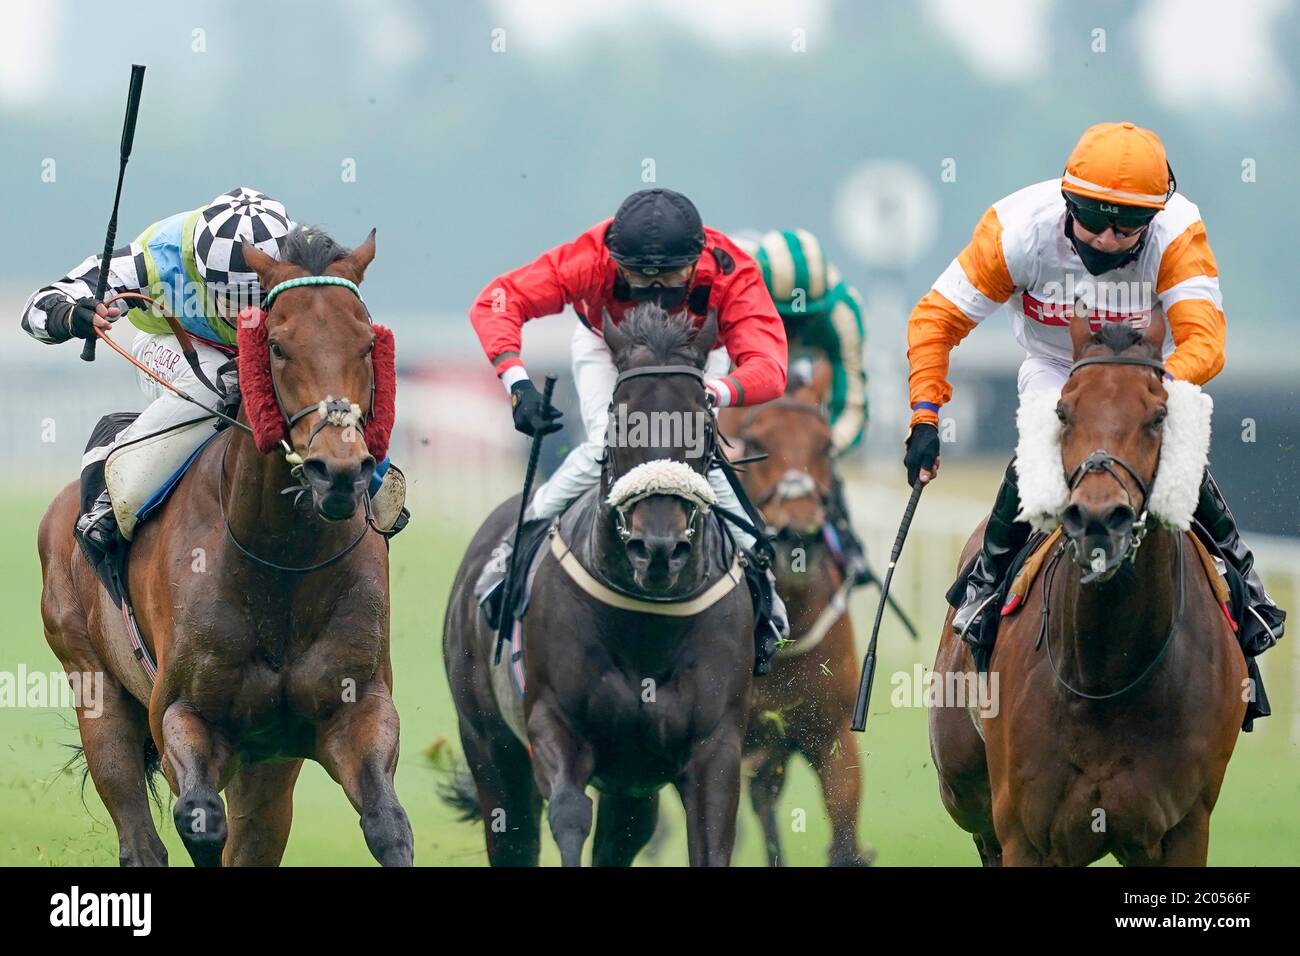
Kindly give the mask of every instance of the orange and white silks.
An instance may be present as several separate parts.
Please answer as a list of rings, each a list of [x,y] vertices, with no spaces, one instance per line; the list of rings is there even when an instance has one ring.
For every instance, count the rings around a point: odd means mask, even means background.
[[[1066,209],[1060,177],[1026,187],[995,203],[979,222],[970,241],[913,309],[908,326],[909,388],[913,422],[938,422],[938,408],[950,400],[949,353],[974,327],[1003,304],[1009,305],[1013,334],[1027,355],[1020,379],[1021,392],[1037,379],[1064,376],[1073,356],[1068,326],[1076,308],[1087,311],[1095,329],[1104,321],[1128,321],[1143,329],[1158,308],[1167,318],[1166,367],[1171,376],[1200,385],[1212,378],[1223,367],[1226,330],[1216,265],[1197,206],[1176,192],[1152,220],[1135,259],[1098,277],[1088,274],[1065,232]]]

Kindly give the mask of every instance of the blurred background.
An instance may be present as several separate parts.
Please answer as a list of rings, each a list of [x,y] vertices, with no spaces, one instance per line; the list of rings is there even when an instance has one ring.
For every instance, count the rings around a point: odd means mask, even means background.
[[[0,669],[54,666],[40,634],[33,527],[56,487],[75,477],[83,443],[101,413],[142,406],[131,370],[104,348],[94,366],[23,336],[17,321],[26,296],[101,247],[117,170],[117,147],[130,62],[150,68],[120,215],[119,244],[157,220],[241,184],[258,187],[351,246],[377,226],[379,251],[363,290],[375,318],[396,330],[400,379],[394,456],[413,481],[414,524],[393,546],[405,793],[440,836],[416,849],[423,862],[481,862],[479,835],[452,827],[434,800],[419,748],[455,736],[436,643],[445,595],[467,537],[495,503],[518,487],[527,443],[511,429],[506,400],[465,318],[470,300],[495,276],[609,216],[628,193],[654,183],[691,195],[709,224],[730,231],[801,227],[814,231],[866,302],[872,424],[863,450],[845,465],[855,512],[879,566],[895,531],[905,492],[899,459],[907,420],[905,317],[996,198],[1058,173],[1082,129],[1101,120],[1132,120],[1161,134],[1183,192],[1200,206],[1220,269],[1229,332],[1227,369],[1209,386],[1217,407],[1212,464],[1282,606],[1296,607],[1300,561],[1293,228],[1300,206],[1292,172],[1300,153],[1300,4],[1293,0],[1147,0],[1074,4],[1062,0],[877,2],[694,0],[423,2],[132,3],[129,14],[113,4],[10,1],[0,36],[0,312],[11,324],[0,357],[0,525],[9,625],[0,640]],[[944,448],[945,472],[922,508],[898,580],[899,593],[926,633],[917,646],[890,629],[882,672],[929,664],[958,547],[986,509],[1014,443],[1015,370],[1022,358],[1003,315],[991,316],[953,355],[955,441]],[[68,843],[77,787],[58,772],[57,746],[76,737],[54,712],[0,713],[14,743],[0,753],[0,782],[23,799],[0,802],[0,861],[111,860],[111,828],[92,791],[97,827]],[[1276,714],[1240,745],[1218,819],[1240,812],[1233,838],[1211,845],[1215,862],[1296,862],[1295,820],[1259,820],[1260,787],[1292,806],[1300,788],[1300,662],[1293,638],[1261,659]],[[864,817],[887,862],[975,862],[970,846],[937,805],[921,710],[894,711],[864,748],[869,788]],[[300,814],[289,862],[367,861],[356,832],[330,830],[331,813],[350,814],[337,789],[305,773],[300,790],[335,811]],[[566,373],[571,314],[529,325],[524,353],[533,374]],[[820,862],[823,834],[810,827],[803,862]],[[853,611],[863,631],[876,596],[859,593]],[[810,776],[790,789],[817,804]],[[567,448],[563,434],[546,447],[552,464]],[[572,411],[573,390],[563,378],[556,398]],[[737,859],[762,857],[756,836]]]

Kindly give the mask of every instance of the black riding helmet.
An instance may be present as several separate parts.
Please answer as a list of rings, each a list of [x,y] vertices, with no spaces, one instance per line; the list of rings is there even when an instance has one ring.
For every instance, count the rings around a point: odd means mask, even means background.
[[[685,196],[669,189],[653,188],[632,193],[621,205],[606,232],[605,241],[612,258],[625,268],[649,275],[681,268],[695,263],[705,248],[705,235],[701,218],[694,204]]]

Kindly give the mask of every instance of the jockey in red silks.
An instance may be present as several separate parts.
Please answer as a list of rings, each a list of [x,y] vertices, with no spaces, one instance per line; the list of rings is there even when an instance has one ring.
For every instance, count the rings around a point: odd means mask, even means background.
[[[520,354],[523,322],[574,308],[580,320],[572,336],[572,371],[586,435],[547,482],[537,488],[525,519],[549,521],[599,480],[610,403],[618,372],[601,332],[605,317],[618,324],[633,307],[650,301],[671,312],[685,311],[700,325],[712,310],[718,315],[718,341],[705,367],[705,388],[714,407],[763,403],[784,394],[787,352],[785,330],[756,262],[722,232],[704,226],[692,201],[671,190],[656,188],[636,192],[625,200],[613,218],[598,223],[571,241],[545,252],[538,259],[488,282],[470,309],[470,319],[490,361],[511,397],[515,428],[526,435],[558,431],[560,412],[543,406],[542,396],[530,381]],[[722,508],[739,513],[740,503],[724,475],[715,467],[707,476]],[[783,606],[773,590],[775,626],[788,634]],[[732,528],[740,545],[751,549],[755,540],[743,531]],[[508,554],[509,541],[497,555]]]

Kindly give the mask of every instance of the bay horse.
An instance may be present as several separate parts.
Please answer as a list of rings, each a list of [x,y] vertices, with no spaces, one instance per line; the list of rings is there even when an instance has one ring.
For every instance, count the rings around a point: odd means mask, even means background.
[[[1144,336],[1131,326],[1107,325],[1095,335],[1080,311],[1070,323],[1075,362],[1055,412],[1061,423],[1058,466],[1069,481],[1060,488],[1066,505],[1059,513],[1064,538],[1014,615],[1003,617],[989,664],[996,704],[978,714],[962,706],[935,706],[929,713],[931,744],[943,802],[957,824],[972,834],[984,865],[1085,865],[1111,854],[1123,865],[1205,865],[1210,820],[1245,711],[1246,661],[1186,533],[1160,525],[1147,512],[1164,446],[1171,440],[1163,428],[1173,390],[1162,382],[1165,321],[1157,311]],[[952,632],[948,612],[934,669],[936,677],[974,670],[969,649]],[[960,567],[964,567],[980,543],[981,527],[967,542]]]
[[[358,422],[372,419],[379,339],[392,344],[388,331],[373,325],[356,289],[375,253],[374,232],[350,254],[321,233],[297,230],[284,242],[282,262],[245,243],[242,254],[266,291],[296,279],[263,313],[240,313],[240,333],[263,322],[262,354],[276,408],[297,468],[282,455],[263,453],[243,428],[230,427],[209,441],[180,481],[160,514],[139,527],[131,546],[128,588],[148,654],[158,663],[153,682],[132,654],[124,620],[72,537],[79,496],[75,481],[59,492],[40,523],[38,540],[44,580],[41,608],[47,640],[67,671],[104,674],[103,714],[97,718],[78,705],[77,716],[88,772],[116,826],[122,865],[166,865],[167,854],[149,813],[146,749],[153,748],[175,798],[173,817],[194,865],[279,865],[290,833],[293,789],[304,759],[316,759],[340,785],[358,812],[367,847],[383,864],[411,864],[413,849],[410,825],[393,788],[399,725],[392,699],[387,543],[360,509],[376,462]],[[326,396],[354,396],[352,427],[339,427]],[[247,427],[250,402],[247,387],[238,422]]]
[[[493,865],[537,865],[544,799],[547,818],[564,866],[580,866],[584,844],[593,826],[593,802],[585,792],[589,784],[599,793],[592,857],[595,866],[629,866],[655,830],[660,789],[672,784],[684,803],[691,866],[727,866],[733,848],[744,736],[755,657],[753,605],[719,520],[700,500],[714,452],[716,420],[709,410],[701,372],[718,330],[714,314],[696,331],[690,317],[642,304],[618,325],[606,318],[602,331],[618,370],[599,486],[569,506],[540,557],[520,635],[523,698],[500,677],[510,664],[493,665],[495,635],[473,598],[474,581],[496,543],[513,527],[519,496],[498,507],[474,536],[455,578],[444,623],[443,650],[465,756],[473,782],[467,815],[483,818],[488,858]],[[701,422],[708,432],[704,453],[694,456],[662,432],[643,443],[616,437],[615,421],[642,416]],[[643,474],[663,478],[628,497],[623,492]]]
[[[830,385],[831,365],[818,360],[810,377],[791,374],[786,396],[750,409],[725,409],[720,415],[721,429],[738,444],[738,456],[768,455],[745,466],[742,479],[752,501],[762,512],[776,547],[775,576],[790,615],[791,639],[778,652],[769,675],[755,683],[745,744],[751,803],[762,827],[769,865],[781,866],[782,856],[777,807],[790,757],[798,753],[811,765],[819,778],[832,830],[830,866],[868,865],[875,853],[860,849],[857,830],[862,791],[856,739],[850,728],[857,684],[853,626],[848,611],[844,572],[824,538],[830,492],[833,445],[830,426],[823,412]]]

